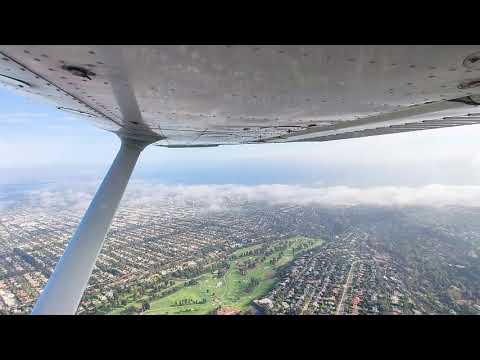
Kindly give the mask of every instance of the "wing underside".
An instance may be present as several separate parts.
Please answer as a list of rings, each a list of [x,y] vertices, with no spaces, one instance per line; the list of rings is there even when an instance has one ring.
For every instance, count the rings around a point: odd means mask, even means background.
[[[183,147],[254,143],[309,141],[325,141],[476,124],[480,122],[480,112],[476,108],[480,103],[480,46],[163,46],[0,46],[0,83],[23,94],[49,101],[59,109],[85,119],[106,130],[119,133],[132,138],[147,139],[160,146]]]

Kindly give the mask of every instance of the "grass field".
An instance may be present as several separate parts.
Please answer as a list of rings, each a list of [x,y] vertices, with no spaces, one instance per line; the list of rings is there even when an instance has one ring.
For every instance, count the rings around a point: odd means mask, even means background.
[[[318,239],[311,239],[300,237],[275,242],[269,246],[270,251],[277,245],[290,241],[290,245],[284,251],[280,257],[281,251],[275,251],[261,262],[263,254],[251,255],[241,255],[262,245],[257,245],[240,249],[233,253],[237,258],[229,261],[229,267],[225,274],[220,277],[212,273],[204,274],[195,279],[199,282],[193,286],[182,287],[177,291],[165,297],[151,302],[150,309],[143,314],[149,315],[164,314],[207,314],[219,307],[235,308],[241,311],[246,311],[254,299],[261,298],[270,290],[277,280],[277,270],[282,266],[290,262],[298,253],[298,246],[302,245],[306,246],[302,251],[321,245],[323,241]],[[248,261],[256,261],[255,267],[248,269],[243,276],[240,272],[238,266]],[[279,259],[272,265],[270,260],[275,257]],[[253,287],[251,284],[252,278],[258,280]],[[179,305],[182,301],[191,303]],[[297,247],[297,254],[293,251]]]

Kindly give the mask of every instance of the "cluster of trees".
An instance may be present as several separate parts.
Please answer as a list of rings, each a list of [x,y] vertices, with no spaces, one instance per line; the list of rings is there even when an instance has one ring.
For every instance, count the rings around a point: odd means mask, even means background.
[[[188,278],[195,277],[200,275],[202,271],[203,270],[198,267],[190,267],[192,268],[179,269],[172,273],[172,277],[173,276],[177,278]]]
[[[259,285],[260,281],[256,278],[254,278],[252,277],[245,288],[244,291],[248,293],[252,291],[253,291],[254,288]]]
[[[144,302],[143,301],[142,306],[141,308],[142,312],[146,311],[150,309],[150,304],[148,302]]]
[[[190,278],[197,277],[203,274],[208,272],[212,272],[216,270],[227,268],[228,270],[229,264],[224,260],[223,260],[209,266],[206,266],[205,261],[198,261],[196,266],[183,269],[175,271],[172,275],[177,278],[187,279]]]
[[[231,258],[233,260],[244,257],[252,256],[256,256],[260,255],[265,254],[268,252],[268,247],[264,245],[263,246],[253,249],[244,251],[238,255],[232,255]]]
[[[274,265],[282,258],[283,254],[283,252],[281,253],[276,257],[272,257],[269,262],[270,265]]]
[[[186,298],[184,299],[177,300],[170,306],[180,306],[198,304],[203,304],[207,302],[208,301],[204,298],[203,298],[199,300],[195,300],[190,298]]]
[[[239,273],[243,276],[245,276],[248,270],[248,269],[252,269],[256,267],[257,263],[257,261],[253,260],[248,260],[242,264],[238,264]]]
[[[140,313],[146,311],[150,309],[150,305],[147,301],[143,302],[141,306],[139,307],[138,308],[132,305],[126,308],[122,313],[123,314],[131,315],[132,314]]]
[[[161,290],[166,289],[173,286],[176,283],[171,279],[158,276],[154,276],[149,281],[136,285],[119,285],[111,290],[111,295],[107,295],[107,301],[98,307],[98,309],[108,314],[114,307],[124,306],[128,304],[127,298],[131,297],[134,302],[140,299],[145,299],[149,301],[152,301],[156,299],[170,294],[171,292],[161,292]],[[93,300],[97,297],[86,294],[82,300],[88,302]],[[107,293],[108,290],[100,286],[98,289],[100,293]]]
[[[196,279],[192,279],[190,280],[185,282],[184,285],[186,287],[190,286],[194,286],[194,285],[198,284],[198,280]]]
[[[292,248],[292,252],[295,254],[297,252],[301,251],[310,247],[313,245],[313,241],[306,241],[308,242],[301,243],[296,246]]]
[[[222,278],[228,270],[227,268],[223,268],[218,270],[217,271],[216,277],[218,278]]]
[[[283,241],[281,243],[271,246],[264,245],[258,248],[249,250],[243,252],[238,255],[231,255],[229,260],[235,260],[239,258],[251,256],[257,256],[262,255],[260,261],[263,262],[270,256],[275,253],[280,253],[273,259],[268,262],[273,265],[284,255],[284,251],[293,246],[292,251],[295,252],[294,253],[307,248],[311,246],[314,243],[311,240],[301,243],[295,246],[294,245],[299,241],[293,240]],[[256,266],[256,263],[254,261],[248,264],[252,266],[246,268],[251,268]]]
[[[221,261],[221,262],[212,267],[212,273],[217,272],[216,277],[218,278],[222,278],[228,270],[230,266],[228,262],[224,261]]]

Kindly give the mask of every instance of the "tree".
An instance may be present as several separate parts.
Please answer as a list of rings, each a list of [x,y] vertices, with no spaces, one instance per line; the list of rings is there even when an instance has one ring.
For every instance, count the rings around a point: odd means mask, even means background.
[[[142,307],[142,311],[146,311],[150,309],[150,304],[147,302],[143,302]]]
[[[126,309],[126,313],[129,314],[133,314],[137,312],[137,309],[133,306],[132,305],[130,306]]]

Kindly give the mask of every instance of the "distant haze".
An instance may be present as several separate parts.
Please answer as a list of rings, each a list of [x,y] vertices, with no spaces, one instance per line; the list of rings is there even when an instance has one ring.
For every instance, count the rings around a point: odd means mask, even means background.
[[[123,205],[139,205],[146,204],[160,207],[167,202],[182,206],[192,206],[212,210],[223,210],[245,203],[265,202],[271,205],[286,204],[297,205],[338,206],[344,207],[360,205],[371,206],[386,206],[403,207],[407,206],[438,207],[449,206],[480,207],[480,186],[456,186],[435,184],[417,187],[396,187],[392,186],[361,188],[342,186],[325,187],[321,186],[311,187],[307,186],[274,184],[249,186],[228,184],[218,185],[213,184],[205,185],[169,185],[150,183],[139,181],[133,181],[129,186],[122,201]],[[87,183],[67,184],[43,184],[31,189],[20,188],[18,192],[14,192],[14,187],[0,187],[0,209],[15,204],[40,208],[53,206],[70,208],[74,210],[81,210],[85,209],[93,196],[98,183],[92,181]]]

